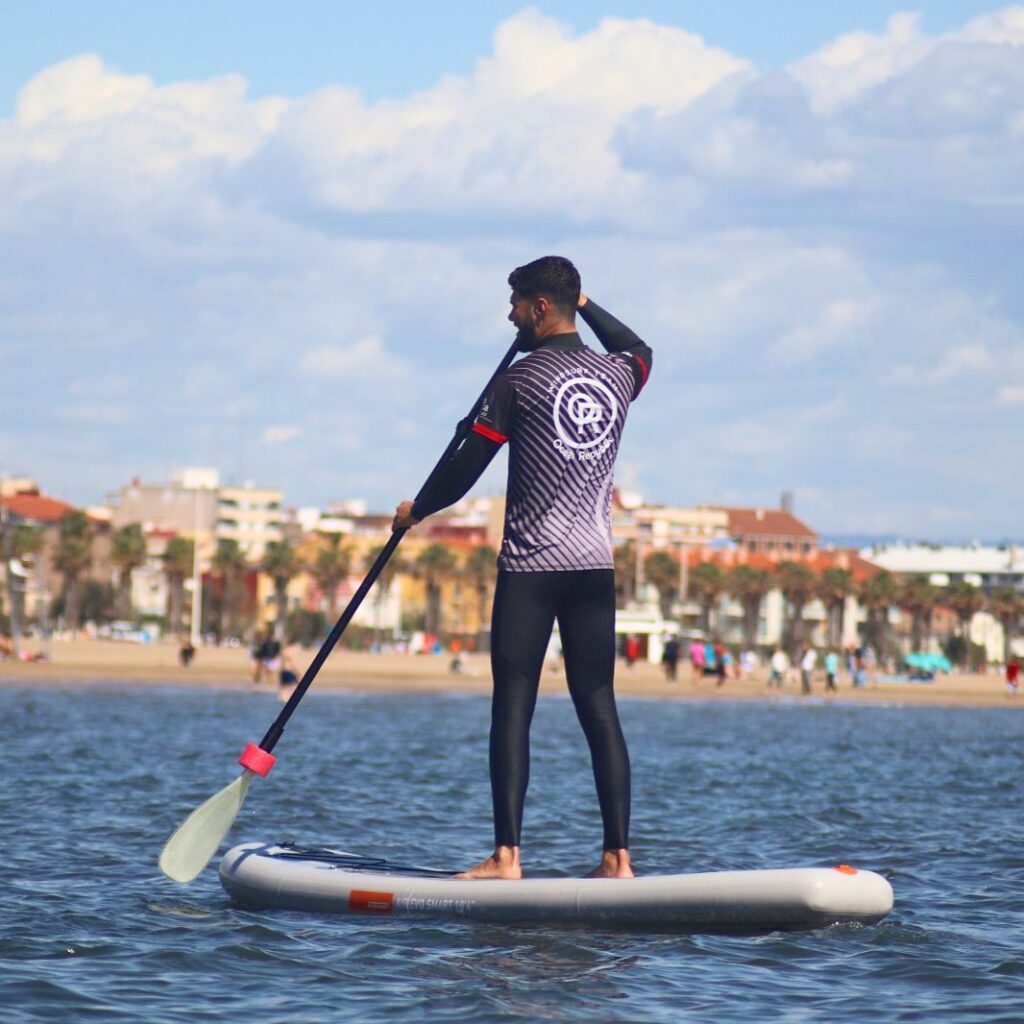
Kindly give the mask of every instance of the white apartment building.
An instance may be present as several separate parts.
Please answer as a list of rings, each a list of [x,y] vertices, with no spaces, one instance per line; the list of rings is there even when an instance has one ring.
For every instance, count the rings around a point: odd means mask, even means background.
[[[248,559],[254,562],[261,558],[269,542],[281,542],[284,536],[285,513],[282,508],[283,490],[276,488],[259,488],[247,482],[244,486],[220,487],[217,492],[216,517],[214,524],[214,538],[235,540]]]
[[[1024,549],[1014,545],[998,546],[975,544],[963,546],[916,544],[886,544],[863,549],[861,556],[894,573],[925,575],[936,586],[945,586],[958,581],[965,581],[986,591],[1007,587],[1024,591]]]
[[[1024,549],[1013,544],[1001,546],[976,544],[968,545],[886,544],[864,549],[860,555],[891,572],[903,575],[925,575],[936,587],[964,581],[988,593],[1001,588],[1012,588],[1024,593]],[[990,662],[1001,660],[1004,647],[1002,626],[988,611],[981,611],[974,616],[970,626],[970,641],[985,648]],[[1013,647],[1024,652],[1024,639],[1018,638]]]

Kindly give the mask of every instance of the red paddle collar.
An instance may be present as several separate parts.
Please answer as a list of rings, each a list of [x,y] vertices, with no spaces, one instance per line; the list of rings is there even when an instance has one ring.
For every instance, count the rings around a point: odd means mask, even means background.
[[[277,760],[271,753],[263,749],[254,743],[250,742],[238,759],[238,763],[254,773],[263,777],[267,776]]]

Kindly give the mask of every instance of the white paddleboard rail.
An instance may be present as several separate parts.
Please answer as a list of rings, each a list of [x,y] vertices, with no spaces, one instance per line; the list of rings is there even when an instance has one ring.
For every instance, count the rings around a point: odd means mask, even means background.
[[[775,869],[641,876],[634,879],[525,878],[518,881],[460,880],[436,869],[402,867],[332,849],[306,849],[290,844],[244,843],[228,851],[220,865],[220,881],[233,900],[240,905],[317,912],[440,917],[539,925],[586,925],[647,931],[742,934],[814,929],[841,923],[873,924],[885,917],[893,907],[893,888],[880,874],[847,866]]]

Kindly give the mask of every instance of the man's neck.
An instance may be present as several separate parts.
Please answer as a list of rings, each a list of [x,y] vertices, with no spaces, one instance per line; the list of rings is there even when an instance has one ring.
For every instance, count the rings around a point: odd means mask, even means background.
[[[536,329],[537,340],[544,341],[556,335],[576,333],[577,330],[574,317],[559,316],[546,318],[544,322]]]

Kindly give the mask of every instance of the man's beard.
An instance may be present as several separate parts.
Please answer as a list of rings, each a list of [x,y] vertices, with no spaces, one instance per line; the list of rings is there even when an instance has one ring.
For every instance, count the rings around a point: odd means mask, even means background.
[[[518,329],[515,341],[518,351],[526,353],[531,352],[539,348],[543,340],[537,336],[535,325],[531,324],[524,324]]]

